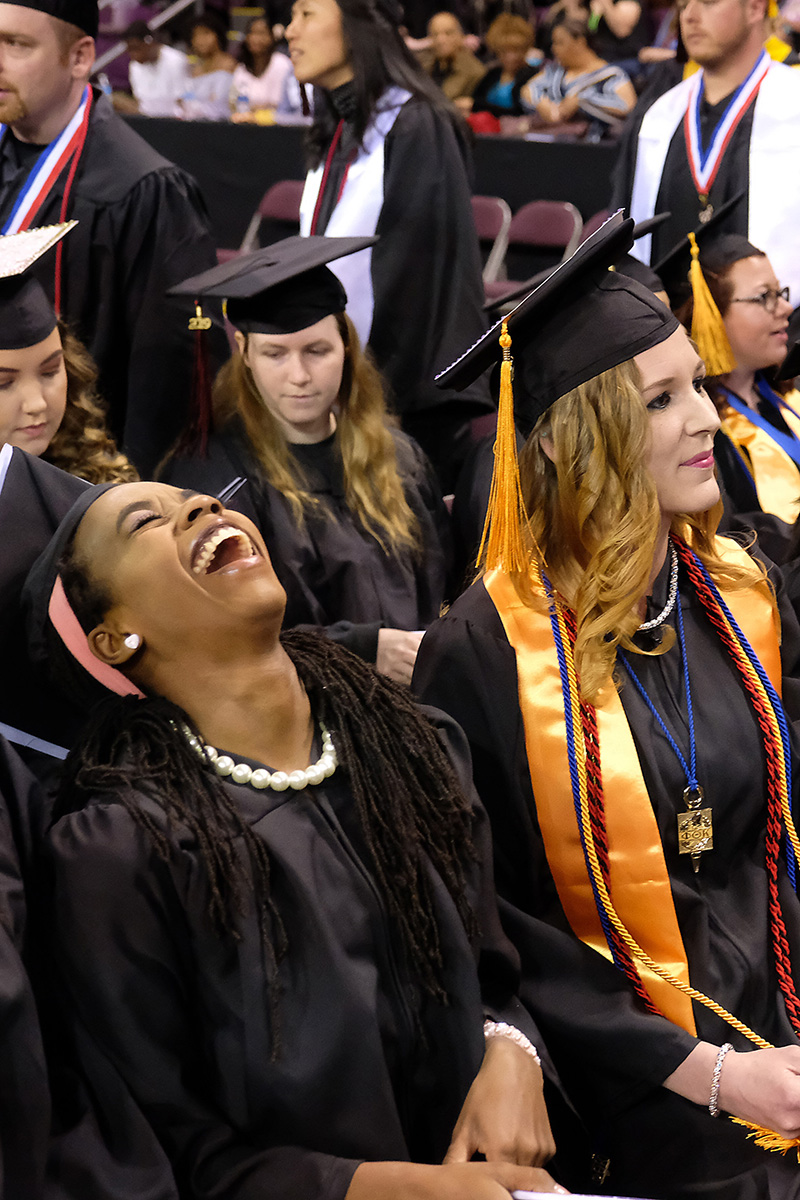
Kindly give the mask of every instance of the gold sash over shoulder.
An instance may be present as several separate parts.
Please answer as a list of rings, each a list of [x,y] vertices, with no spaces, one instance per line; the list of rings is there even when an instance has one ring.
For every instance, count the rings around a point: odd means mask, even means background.
[[[579,939],[610,959],[583,854],[571,789],[561,677],[548,612],[524,604],[507,575],[495,569],[484,576],[484,583],[516,654],[519,698],[536,809],[548,861],[567,919]],[[610,864],[610,890],[615,908],[631,934],[654,961],[688,984],[689,968],[673,902],[670,880],[654,812],[644,782],[633,738],[618,693],[610,687],[601,707],[596,708]],[[723,594],[726,603],[780,695],[781,675],[779,618],[773,596],[764,585]],[[637,968],[651,999],[668,1018],[691,1033],[696,1033],[691,999],[638,963]],[[717,549],[721,556],[743,564],[751,562],[747,553],[729,539],[717,538]]]
[[[764,512],[770,513],[792,525],[800,513],[800,470],[787,453],[773,439],[767,432],[754,424],[744,415],[729,407],[725,412],[722,422],[722,430],[749,461],[758,500]]]

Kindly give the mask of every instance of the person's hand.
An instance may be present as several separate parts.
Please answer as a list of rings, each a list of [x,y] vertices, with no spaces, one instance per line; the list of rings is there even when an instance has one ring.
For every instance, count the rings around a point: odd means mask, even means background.
[[[569,121],[579,110],[579,100],[577,96],[573,95],[564,98],[557,106],[560,121]]]
[[[417,654],[423,635],[423,631],[408,631],[384,628],[379,630],[376,660],[376,669],[397,682],[410,684]]]
[[[539,1168],[521,1167],[503,1163],[457,1163],[438,1166],[399,1162],[361,1163],[356,1170],[346,1195],[346,1200],[507,1200],[512,1191],[527,1191],[565,1194],[566,1190],[554,1181],[547,1172]]]
[[[738,1053],[729,1052],[724,1059],[720,1078],[719,1107],[732,1115],[762,1126],[788,1138],[800,1138],[800,1045]]]
[[[543,97],[539,102],[536,108],[536,111],[540,118],[546,122],[552,124],[558,123],[560,119],[559,110],[559,105],[548,97]]]
[[[488,1040],[482,1065],[470,1089],[460,1113],[444,1163],[468,1162],[479,1152],[490,1162],[506,1162],[524,1166],[540,1166],[553,1156],[555,1148],[544,1099],[542,1070],[534,1058],[508,1038],[497,1036]]]
[[[250,110],[246,112],[233,112],[231,115],[231,122],[237,124],[256,123],[256,114]]]

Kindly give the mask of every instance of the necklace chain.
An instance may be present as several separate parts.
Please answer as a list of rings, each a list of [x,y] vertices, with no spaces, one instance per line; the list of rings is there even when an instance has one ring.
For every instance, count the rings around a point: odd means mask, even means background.
[[[314,786],[333,775],[338,765],[338,761],[332,738],[325,725],[319,722],[322,741],[322,753],[319,759],[304,770],[296,770],[288,773],[281,771],[271,772],[264,768],[253,769],[246,763],[237,763],[228,755],[220,755],[217,749],[193,735],[187,725],[182,728],[190,745],[200,757],[212,764],[219,776],[241,785],[249,785],[258,790],[270,789],[281,793],[289,788],[299,791],[310,785]]]
[[[669,593],[665,606],[656,617],[639,625],[637,632],[645,631],[656,627],[663,623],[671,614],[676,602],[678,590],[678,556],[674,545],[670,540],[670,551],[671,559]]]

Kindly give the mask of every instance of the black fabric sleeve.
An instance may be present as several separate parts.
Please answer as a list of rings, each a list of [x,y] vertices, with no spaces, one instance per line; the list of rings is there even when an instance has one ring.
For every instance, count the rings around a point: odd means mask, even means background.
[[[477,411],[491,408],[486,384],[480,380],[460,393],[437,388],[433,378],[480,336],[486,327],[482,309],[483,293],[479,247],[471,212],[470,190],[466,165],[467,147],[452,118],[422,100],[412,99],[403,106],[385,142],[384,202],[376,229],[380,239],[372,251],[374,310],[370,346],[378,364],[391,383],[398,410],[404,413],[432,408],[450,401]],[[414,269],[409,271],[408,248],[414,247]]]
[[[166,290],[217,261],[202,198],[194,181],[177,168],[171,167],[149,173],[134,186],[124,200],[111,206],[99,217],[95,240],[108,246],[114,261],[114,279],[100,292],[115,299],[98,316],[98,326],[90,346],[101,366],[101,384],[109,399],[121,392],[128,397],[121,434],[123,448],[146,479],[182,430],[189,407],[194,336],[187,327],[194,305],[185,297],[169,297]],[[212,370],[228,356],[224,332],[219,322],[207,334]],[[113,326],[126,330],[127,360],[119,361],[120,339]]]
[[[172,1163],[181,1194],[200,1200],[294,1200],[301,1196],[343,1200],[358,1163],[300,1147],[269,1145],[269,1130],[263,1131],[263,1145],[249,1142],[226,1121],[206,1070],[199,1020],[193,1006],[191,933],[176,877],[145,843],[145,837],[121,804],[97,804],[61,820],[51,832],[49,848],[54,882],[53,906],[58,960],[78,1019],[126,1083],[133,1098],[152,1123]]]

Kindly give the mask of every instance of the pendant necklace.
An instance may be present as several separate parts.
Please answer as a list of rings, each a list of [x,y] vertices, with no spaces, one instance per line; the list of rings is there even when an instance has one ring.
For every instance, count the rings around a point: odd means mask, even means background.
[[[713,848],[713,835],[712,808],[703,806],[704,792],[697,780],[696,769],[696,742],[691,693],[681,604],[679,600],[676,609],[676,620],[679,646],[681,653],[688,714],[689,742],[689,761],[688,765],[683,754],[641,682],[632,668],[625,653],[620,650],[618,655],[630,677],[668,741],[683,769],[686,779],[682,798],[687,810],[677,815],[678,848],[681,855],[689,854],[696,874],[699,870],[701,854]]]

